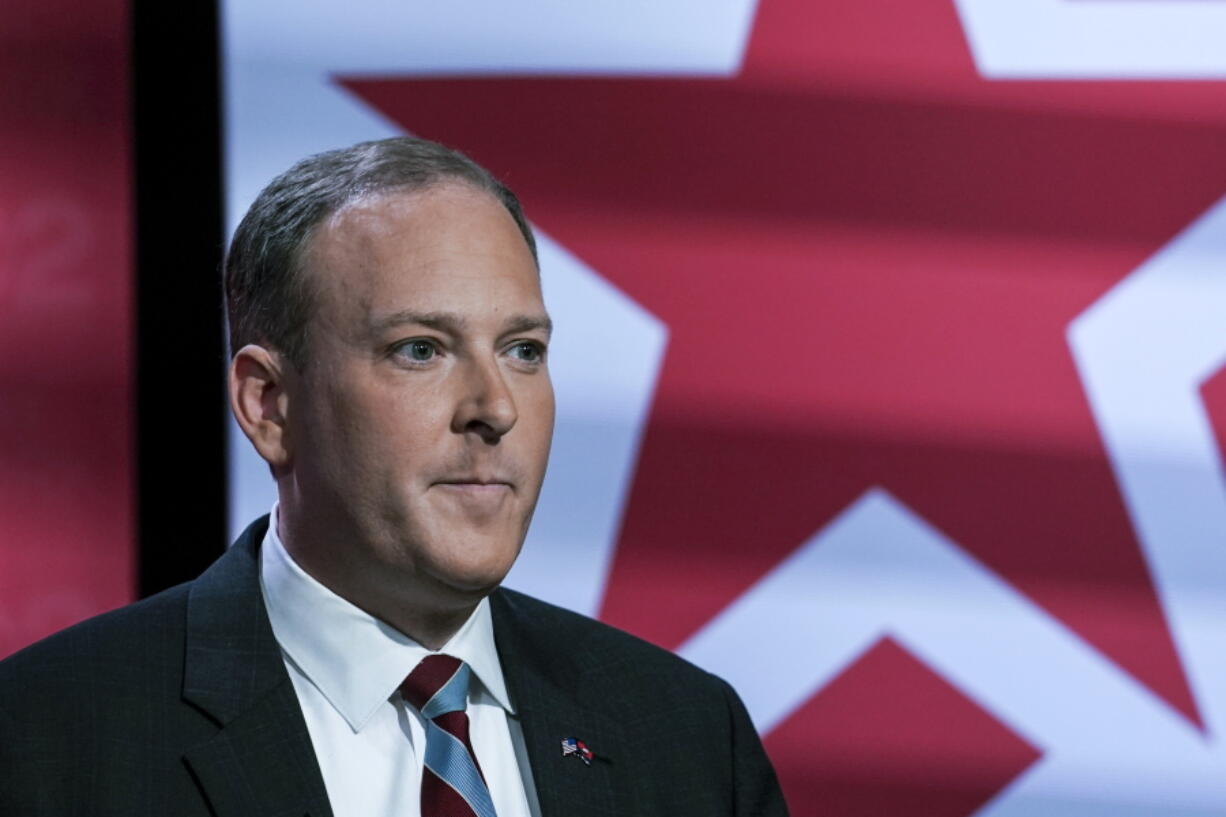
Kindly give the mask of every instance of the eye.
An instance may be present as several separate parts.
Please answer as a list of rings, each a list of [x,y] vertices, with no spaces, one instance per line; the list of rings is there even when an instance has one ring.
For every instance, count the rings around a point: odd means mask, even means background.
[[[420,363],[428,362],[437,355],[438,349],[435,343],[429,340],[421,339],[416,339],[405,342],[398,347],[395,352],[413,362]]]
[[[543,361],[545,351],[542,345],[535,342],[521,342],[514,345],[511,349],[511,353],[516,359],[525,363],[537,364]]]

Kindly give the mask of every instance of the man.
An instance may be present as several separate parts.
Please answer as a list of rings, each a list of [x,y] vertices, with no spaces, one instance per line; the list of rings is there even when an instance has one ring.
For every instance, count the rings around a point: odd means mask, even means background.
[[[777,782],[740,701],[725,683],[652,646],[579,616],[499,587],[523,541],[544,474],[555,412],[547,367],[550,323],[542,301],[533,238],[514,195],[467,158],[427,141],[403,138],[367,143],[305,159],[262,191],[235,234],[225,269],[232,349],[228,386],[235,419],[272,471],[280,498],[270,517],[257,521],[200,579],[53,636],[0,664],[0,814],[361,815],[783,815]]]

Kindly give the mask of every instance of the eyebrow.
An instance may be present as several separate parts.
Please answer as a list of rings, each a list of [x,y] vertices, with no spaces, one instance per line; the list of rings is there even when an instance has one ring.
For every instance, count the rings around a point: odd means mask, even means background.
[[[407,324],[421,325],[444,332],[457,333],[466,327],[468,321],[459,314],[447,312],[420,312],[412,310],[401,310],[372,321],[371,328],[378,334],[391,328]],[[544,331],[546,335],[551,335],[553,330],[552,320],[547,315],[520,315],[512,318],[503,330],[502,334],[511,334],[532,331]]]
[[[521,315],[512,319],[508,324],[504,334],[512,334],[535,331],[543,331],[546,336],[551,336],[553,329],[552,320],[547,316],[539,316]]]

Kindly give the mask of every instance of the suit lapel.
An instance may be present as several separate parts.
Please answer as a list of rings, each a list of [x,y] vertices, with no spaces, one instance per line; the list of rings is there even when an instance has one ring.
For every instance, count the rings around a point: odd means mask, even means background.
[[[496,641],[504,675],[524,736],[542,817],[566,817],[575,814],[615,817],[634,813],[633,805],[624,801],[630,787],[625,784],[622,729],[616,721],[584,702],[583,667],[577,666],[570,656],[547,637],[534,637],[528,617],[519,610],[513,597],[500,590],[491,597]],[[562,741],[572,737],[584,742],[595,756],[590,766],[574,755],[563,756]]]
[[[617,817],[630,813],[620,803],[625,786],[618,784],[621,740],[619,727],[601,715],[582,709],[560,695],[525,693],[517,704],[542,817],[562,817],[575,814]],[[595,756],[589,767],[576,755],[565,756],[562,750],[562,740],[571,737],[583,741]],[[537,690],[549,689],[546,684]]]
[[[185,759],[218,817],[256,814],[331,817],[326,791],[302,713],[270,625],[259,588],[258,547],[268,524],[266,516],[248,528],[233,547],[193,584],[188,601],[187,646],[183,697],[219,723],[220,730],[215,736],[185,753]]]

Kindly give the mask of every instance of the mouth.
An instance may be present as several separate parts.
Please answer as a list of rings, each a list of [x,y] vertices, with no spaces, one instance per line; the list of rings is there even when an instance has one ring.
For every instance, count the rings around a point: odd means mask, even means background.
[[[439,486],[478,489],[513,489],[514,485],[510,480],[494,477],[468,476],[457,477],[439,480],[435,484]]]
[[[510,481],[500,478],[476,476],[462,476],[436,481],[435,486],[444,492],[475,500],[496,500],[514,491],[514,485]]]
[[[449,505],[458,510],[464,517],[476,520],[488,520],[497,516],[510,507],[513,496],[513,486],[506,481],[467,477],[437,481],[433,486],[438,496],[446,497]]]

